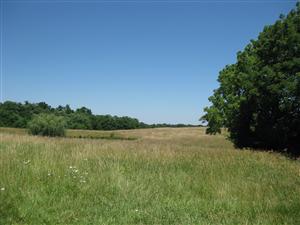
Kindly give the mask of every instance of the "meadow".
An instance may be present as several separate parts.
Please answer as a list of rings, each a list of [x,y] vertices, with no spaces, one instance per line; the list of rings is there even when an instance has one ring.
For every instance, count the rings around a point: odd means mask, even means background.
[[[68,130],[66,138],[52,138],[31,136],[23,129],[0,128],[0,224],[28,224],[32,225],[53,224],[76,224],[80,225],[97,224],[201,224],[227,224],[296,225],[300,224],[300,162],[277,153],[235,149],[224,135],[208,136],[203,128],[165,128],[110,131],[92,131]]]

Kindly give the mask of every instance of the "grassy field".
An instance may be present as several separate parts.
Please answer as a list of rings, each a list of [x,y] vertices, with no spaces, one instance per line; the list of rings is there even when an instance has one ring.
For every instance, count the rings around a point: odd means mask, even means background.
[[[31,225],[54,224],[76,224],[80,225],[97,224],[207,224],[257,224],[300,225],[300,162],[274,153],[235,150],[230,142],[223,135],[211,136],[204,135],[204,128],[162,128],[107,132],[87,131],[68,131],[68,138],[49,138],[29,136],[24,130],[12,129],[0,129],[0,224],[26,224]],[[88,138],[75,138],[80,136]]]

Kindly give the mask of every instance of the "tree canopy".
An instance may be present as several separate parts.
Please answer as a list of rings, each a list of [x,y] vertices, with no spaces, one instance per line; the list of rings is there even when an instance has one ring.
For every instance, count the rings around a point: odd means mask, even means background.
[[[0,104],[0,127],[9,127],[26,128],[29,122],[37,115],[42,114],[52,114],[59,117],[63,119],[68,129],[82,129],[105,130],[130,129],[143,128],[170,127],[182,127],[193,126],[195,125],[175,124],[148,124],[141,122],[137,119],[126,116],[118,117],[120,116],[102,115],[94,115],[90,109],[83,107],[73,110],[69,105],[63,106],[59,106],[54,108],[44,102],[36,103],[29,103],[27,100],[24,104],[10,101],[5,102]],[[48,117],[44,115],[47,119]]]
[[[231,65],[227,65],[219,74],[218,81],[220,85],[209,99],[212,105],[204,109],[206,113],[202,118],[203,121],[207,121],[208,126],[207,133],[214,134],[220,132],[222,127],[227,127],[230,133],[230,138],[236,146],[241,148],[246,147],[278,150],[283,151],[287,150],[293,153],[300,153],[300,5],[298,2],[296,6],[287,16],[281,15],[279,19],[272,25],[265,27],[256,40],[252,40],[243,51],[237,53],[237,62]]]

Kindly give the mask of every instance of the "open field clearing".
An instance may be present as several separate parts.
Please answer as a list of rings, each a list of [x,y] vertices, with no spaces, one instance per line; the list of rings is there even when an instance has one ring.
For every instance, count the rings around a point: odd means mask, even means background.
[[[96,131],[68,131],[66,135],[73,138],[47,138],[27,135],[24,130],[2,128],[0,132],[1,137],[0,148],[0,224],[81,224],[218,224],[261,224],[296,225],[300,224],[300,162],[274,153],[235,150],[230,142],[223,135],[211,136],[205,135],[204,128],[171,128],[100,132]],[[105,136],[117,136],[125,139],[110,139],[74,138],[78,137]]]

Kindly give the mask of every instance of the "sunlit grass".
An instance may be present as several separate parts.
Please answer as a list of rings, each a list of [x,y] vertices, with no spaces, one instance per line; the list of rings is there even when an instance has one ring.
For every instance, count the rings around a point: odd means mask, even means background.
[[[30,136],[23,130],[11,130],[9,135],[6,129],[1,129],[0,158],[0,224],[199,224],[274,224],[283,225],[300,224],[300,161],[294,161],[275,153],[244,151],[235,150],[232,145],[223,135],[207,136],[202,128],[163,128],[122,131],[113,131],[114,135],[122,137],[137,137],[135,140],[68,138],[50,138]],[[71,131],[75,135],[87,136],[104,134],[109,136],[112,132],[82,131]]]
[[[118,131],[114,132],[115,131],[108,131],[88,130],[72,130],[70,129],[66,131],[66,137],[69,138],[76,138],[95,139],[104,139],[123,140],[135,140],[138,138],[135,136],[130,136],[126,134],[126,132],[121,133],[123,132]],[[1,133],[12,134],[26,135],[28,134],[28,130],[26,129],[14,128],[0,127],[0,131]]]

